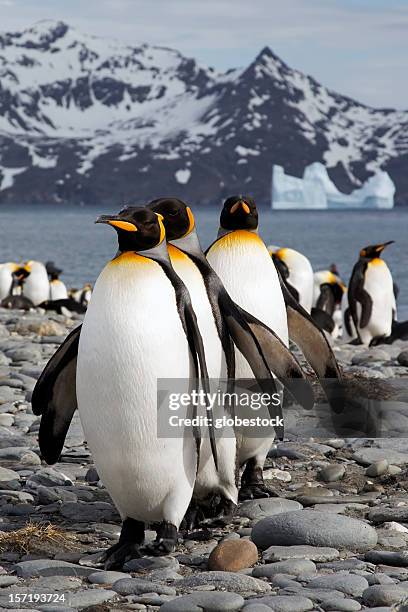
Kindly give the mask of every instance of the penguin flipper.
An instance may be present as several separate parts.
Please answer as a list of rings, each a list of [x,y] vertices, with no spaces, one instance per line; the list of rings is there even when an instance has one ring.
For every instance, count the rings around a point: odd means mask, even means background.
[[[361,311],[360,322],[359,326],[361,329],[367,326],[371,318],[373,302],[371,297],[368,292],[363,289],[356,295],[356,299],[361,303]]]
[[[300,404],[306,409],[311,409],[314,404],[314,396],[312,388],[307,379],[298,361],[273,330],[254,316],[235,304],[236,309],[240,316],[239,322],[245,322],[249,328],[251,334],[251,338],[246,337],[247,342],[259,351],[262,360],[266,363],[267,367],[283,384]],[[244,352],[240,349],[246,359],[248,360],[248,352]],[[248,362],[252,369],[250,361]],[[246,331],[244,326],[243,331]]]
[[[319,307],[314,307],[311,311],[311,316],[320,329],[327,331],[328,333],[332,333],[335,327],[335,325],[332,317],[327,311],[317,308]]]
[[[317,325],[307,311],[297,302],[286,288],[281,278],[282,292],[286,305],[288,320],[289,337],[299,348],[315,372],[334,412],[339,413],[343,411],[345,400],[344,388],[342,382],[342,375],[336,359],[324,333]]]
[[[186,300],[184,304],[184,317],[186,330],[189,346],[192,351],[196,369],[196,379],[198,380],[198,364],[200,371],[200,378],[204,393],[207,399],[206,403],[209,422],[208,427],[212,454],[216,469],[218,472],[218,457],[214,429],[214,419],[212,410],[208,402],[210,388],[203,341],[198,325],[195,313],[192,306],[191,302]]]
[[[315,308],[326,312],[330,315],[332,315],[334,311],[335,304],[334,295],[330,285],[327,283],[323,283],[320,287],[320,294],[316,304]]]
[[[48,464],[56,463],[61,453],[66,436],[74,413],[77,408],[76,387],[76,369],[79,339],[82,326],[78,326],[68,336],[48,362],[38,380],[33,391],[31,403],[34,415],[42,415],[39,433],[39,442],[41,453]]]

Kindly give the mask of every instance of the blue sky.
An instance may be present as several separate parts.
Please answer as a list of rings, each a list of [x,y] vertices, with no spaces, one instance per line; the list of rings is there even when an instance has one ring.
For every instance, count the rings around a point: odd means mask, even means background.
[[[216,68],[223,69],[247,65],[264,45],[268,45],[288,64],[311,75],[327,86],[370,105],[408,108],[408,0],[0,0],[0,30],[6,31],[23,29],[42,19],[62,19],[86,33],[113,37],[135,44],[145,42],[173,47],[188,55]]]

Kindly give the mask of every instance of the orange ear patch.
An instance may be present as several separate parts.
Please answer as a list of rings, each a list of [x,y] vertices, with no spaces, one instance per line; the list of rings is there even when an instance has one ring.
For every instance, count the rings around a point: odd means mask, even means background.
[[[195,226],[195,219],[190,207],[186,207],[186,211],[188,216],[189,222],[189,227],[187,232],[186,233],[187,236],[194,228]]]
[[[116,220],[112,220],[108,221],[108,223],[113,226],[123,230],[126,231],[134,232],[138,231],[136,226],[132,223],[124,221]]]

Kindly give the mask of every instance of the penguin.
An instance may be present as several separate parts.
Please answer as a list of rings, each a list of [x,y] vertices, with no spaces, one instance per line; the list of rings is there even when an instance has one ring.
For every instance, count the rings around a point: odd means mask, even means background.
[[[311,313],[314,320],[320,327],[331,335],[334,339],[340,336],[342,332],[342,303],[343,297],[346,292],[346,288],[338,274],[333,271],[335,265],[331,264],[331,270],[324,270],[316,272],[314,277],[313,307]]]
[[[32,260],[25,264],[24,268],[28,274],[23,286],[23,295],[32,301],[33,305],[37,306],[49,299],[50,293],[50,285],[47,272],[45,266],[40,262]]]
[[[59,277],[63,271],[55,266],[54,262],[50,261],[45,264],[47,273],[49,278],[50,286],[50,293],[49,297],[50,301],[68,299],[68,294],[67,289],[64,283],[60,279]]]
[[[314,282],[313,275],[313,268],[308,258],[301,253],[291,248],[282,248],[270,245],[268,250],[275,264],[278,268],[288,287],[304,309],[310,314],[312,306]]]
[[[19,264],[12,262],[8,262],[0,265],[0,300],[2,300],[11,294],[14,285],[13,276],[20,268]]]
[[[271,330],[244,311],[232,301],[219,278],[209,264],[203,252],[197,235],[194,216],[189,206],[177,198],[161,198],[151,202],[148,206],[154,211],[162,215],[167,237],[169,254],[174,268],[189,289],[201,332],[204,339],[209,372],[212,378],[233,379],[235,375],[235,361],[234,344],[239,347],[244,357],[248,360],[254,376],[260,380],[265,391],[275,392],[272,374],[266,364],[267,360],[273,361],[275,370],[281,378],[295,377],[298,383],[304,375],[297,361]],[[195,487],[195,497],[201,499],[210,493],[219,492],[224,498],[223,508],[228,518],[237,502],[236,473],[236,443],[234,432],[224,430],[222,437],[218,442],[219,472],[215,474],[212,462],[200,464]],[[301,400],[310,406],[314,403],[312,393],[305,382],[301,392]],[[268,495],[269,491],[265,487],[263,493]],[[267,339],[266,343],[262,333]],[[234,505],[231,509],[231,501]]]
[[[265,244],[258,235],[258,214],[254,200],[250,197],[232,196],[225,201],[220,217],[220,228],[217,240],[209,247],[206,253],[208,262],[219,276],[230,296],[239,306],[273,330],[286,347],[290,336],[303,352],[306,358],[315,370],[330,397],[332,406],[339,411],[342,407],[342,398],[336,399],[340,394],[341,389],[334,390],[331,381],[325,382],[324,378],[341,380],[341,374],[334,356],[323,334],[316,326],[311,318],[287,288],[275,267]],[[262,491],[263,480],[262,471],[264,463],[274,437],[273,431],[262,439],[250,437],[248,432],[244,432],[239,443],[239,462],[244,467],[243,482],[259,482]],[[253,376],[241,354],[236,353],[236,377],[247,379]]]
[[[48,311],[54,311],[60,314],[70,317],[73,312],[79,314],[84,314],[86,311],[86,307],[79,303],[71,297],[69,297],[65,299],[48,300],[40,304],[40,307]]]
[[[0,304],[3,308],[28,311],[34,308],[33,302],[27,298],[22,295],[15,295],[11,294],[3,299]]]
[[[380,244],[367,246],[360,251],[359,259],[354,266],[349,283],[348,292],[349,311],[357,333],[357,338],[351,343],[369,345],[374,338],[390,336],[392,331],[392,323],[395,317],[395,311],[396,307],[392,275],[386,263],[381,257],[383,250],[395,241],[390,241]]]
[[[108,568],[120,567],[126,559],[137,557],[144,538],[145,523],[157,524],[157,538],[150,551],[155,555],[173,551],[176,545],[178,529],[192,496],[198,462],[198,445],[193,428],[185,428],[177,438],[158,438],[157,379],[176,379],[187,393],[199,377],[203,389],[208,390],[208,377],[203,344],[188,291],[171,266],[166,246],[164,227],[160,216],[146,208],[132,207],[116,215],[102,215],[96,222],[107,224],[117,230],[119,247],[117,255],[103,270],[95,285],[92,299],[81,328],[73,331],[61,359],[70,365],[71,375],[75,362],[75,351],[77,343],[76,396],[81,422],[99,473],[121,516],[123,523],[119,542],[101,555],[98,561]],[[34,413],[47,412],[49,407],[63,391],[63,383],[50,368],[39,379],[33,393],[32,403]],[[42,430],[40,422],[40,447],[47,461],[52,458],[55,448],[52,429]],[[52,425],[59,426],[56,418]]]
[[[86,283],[83,287],[80,293],[79,298],[79,303],[85,308],[87,308],[90,302],[92,293],[92,286],[90,283]]]

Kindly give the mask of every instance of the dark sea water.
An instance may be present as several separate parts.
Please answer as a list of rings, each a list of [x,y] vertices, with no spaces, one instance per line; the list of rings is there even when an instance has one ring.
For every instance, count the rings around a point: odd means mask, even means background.
[[[360,249],[367,245],[394,239],[397,243],[387,248],[384,256],[400,289],[398,305],[400,319],[408,319],[408,208],[389,211],[274,211],[260,208],[260,233],[267,244],[293,247],[309,257],[315,270],[325,268],[335,261],[343,277],[347,282]],[[113,211],[94,207],[84,208],[34,207],[28,208],[0,208],[0,262],[36,259],[43,261],[52,260],[64,270],[63,278],[68,286],[82,286],[86,281],[94,282],[106,261],[114,255],[116,250],[116,233],[106,226],[93,224],[98,214]],[[199,211],[195,211],[198,231],[203,247],[207,247],[217,235],[219,211],[215,209]]]

